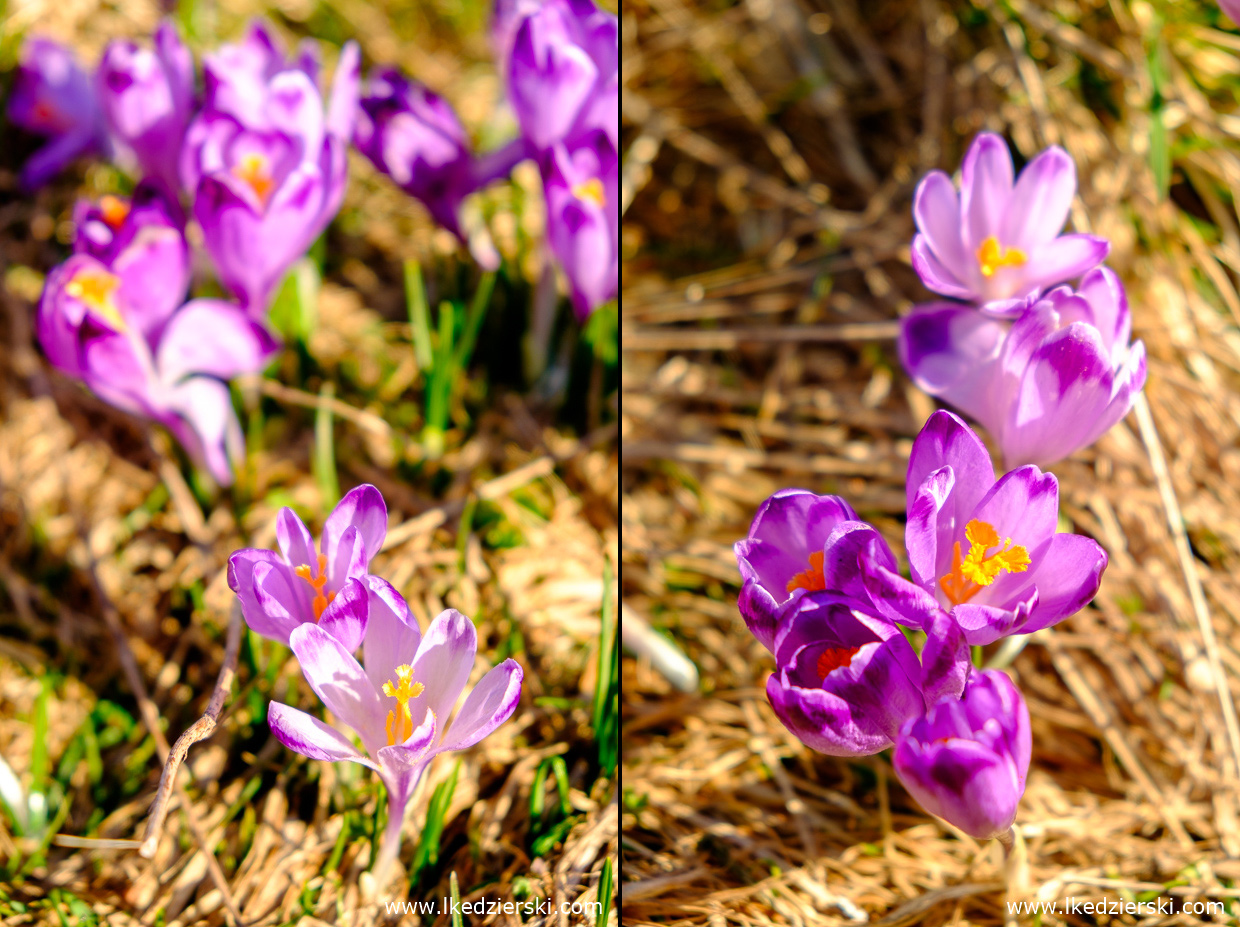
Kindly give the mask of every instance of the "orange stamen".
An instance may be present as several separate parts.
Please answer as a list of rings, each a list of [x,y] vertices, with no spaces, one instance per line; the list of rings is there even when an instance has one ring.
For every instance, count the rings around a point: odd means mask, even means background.
[[[336,593],[332,591],[323,591],[327,580],[325,572],[326,556],[320,553],[317,558],[317,575],[312,575],[312,568],[308,565],[301,565],[295,568],[295,574],[309,584],[315,590],[316,594],[312,602],[316,623],[320,620],[327,605],[334,600]]]
[[[841,648],[828,648],[821,653],[817,661],[816,667],[819,676],[824,679],[833,671],[839,668],[850,666],[852,659],[861,648],[860,647],[850,648],[839,647]]]
[[[1011,537],[1004,539],[1002,548],[987,556],[987,551],[1000,545],[998,532],[990,524],[974,519],[966,524],[966,538],[970,544],[969,552],[963,556],[960,541],[954,543],[952,570],[940,579],[940,587],[953,605],[965,604],[985,587],[990,585],[1003,572],[1018,573],[1026,571],[1031,563],[1026,547],[1012,544]]]
[[[385,729],[387,734],[389,746],[406,740],[412,735],[413,725],[409,702],[423,693],[425,686],[421,683],[414,683],[411,679],[413,670],[410,664],[404,664],[395,668],[396,685],[390,680],[385,682],[382,687],[384,695],[395,698],[398,704],[397,708],[388,712]]]
[[[984,277],[990,278],[1001,268],[1005,266],[1019,267],[1024,265],[1028,259],[1022,250],[1015,248],[1005,248],[1001,245],[996,237],[992,236],[984,240],[975,253],[982,273]]]
[[[824,560],[824,555],[822,551],[816,551],[809,555],[810,568],[797,574],[787,583],[786,590],[789,594],[796,589],[803,589],[809,592],[824,591],[826,587],[823,570]]]
[[[111,195],[104,195],[100,201],[100,210],[104,222],[115,230],[119,229],[127,217],[130,211],[130,205],[118,197]]]
[[[257,154],[250,154],[243,157],[240,163],[232,168],[232,172],[236,177],[249,185],[259,200],[261,204],[265,206],[274,184],[269,168],[268,160],[264,156]]]

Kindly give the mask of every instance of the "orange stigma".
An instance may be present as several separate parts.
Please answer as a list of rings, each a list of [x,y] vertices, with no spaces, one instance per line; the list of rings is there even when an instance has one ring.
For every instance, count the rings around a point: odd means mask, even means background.
[[[1006,266],[1019,267],[1024,265],[1028,259],[1022,250],[1015,248],[1004,248],[994,236],[987,237],[975,253],[983,276],[987,278],[992,277],[1001,268]]]
[[[824,560],[824,554],[821,550],[809,554],[810,568],[797,574],[787,583],[786,590],[789,594],[798,589],[802,589],[808,592],[824,591],[826,588],[823,570]]]
[[[572,193],[578,200],[587,200],[600,207],[604,207],[606,203],[604,188],[602,181],[596,177],[572,187]]]
[[[93,268],[80,271],[73,276],[65,287],[65,292],[68,296],[80,300],[98,317],[104,321],[117,332],[125,332],[127,328],[114,299],[115,291],[120,287],[120,278],[101,268]]]
[[[850,666],[852,659],[861,648],[857,647],[851,648],[840,647],[825,649],[820,655],[815,666],[819,676],[824,679],[833,671],[839,668]]]
[[[411,681],[413,671],[411,665],[404,664],[395,668],[396,684],[389,680],[382,685],[384,695],[395,698],[398,704],[397,708],[389,711],[387,716],[386,729],[389,746],[405,742],[413,732],[413,725],[409,702],[423,693],[425,686],[421,683],[415,683]]]
[[[940,579],[940,587],[953,605],[965,604],[983,588],[990,585],[1001,572],[1019,573],[1026,571],[1031,563],[1025,546],[1012,545],[1012,538],[1005,538],[1002,548],[987,556],[987,551],[1000,545],[998,533],[990,524],[977,520],[970,520],[966,526],[966,537],[970,544],[969,554],[962,556],[960,541],[954,544],[952,571]]]
[[[312,576],[312,568],[308,565],[302,565],[295,568],[294,572],[314,589],[316,594],[312,602],[316,623],[320,620],[326,607],[336,596],[335,592],[325,592],[324,587],[327,581],[325,572],[326,556],[320,553],[317,558],[318,565],[317,576]]]
[[[130,211],[130,205],[121,198],[109,194],[102,197],[99,204],[100,211],[104,222],[114,230],[118,230],[127,218]]]
[[[261,204],[265,206],[274,184],[269,168],[269,163],[266,157],[258,154],[250,154],[243,157],[238,165],[232,168],[232,174],[250,186],[259,200]]]

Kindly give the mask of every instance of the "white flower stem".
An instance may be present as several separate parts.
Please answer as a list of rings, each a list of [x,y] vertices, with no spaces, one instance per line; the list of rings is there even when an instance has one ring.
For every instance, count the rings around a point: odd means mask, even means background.
[[[389,805],[387,822],[381,844],[372,869],[377,888],[381,890],[385,887],[391,865],[398,857],[401,843],[404,813],[407,803],[399,800],[396,790],[388,788]]]

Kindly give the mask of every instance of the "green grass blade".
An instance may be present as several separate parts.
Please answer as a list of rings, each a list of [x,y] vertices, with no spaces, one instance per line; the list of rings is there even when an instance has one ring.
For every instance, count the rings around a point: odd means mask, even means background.
[[[597,923],[598,927],[606,927],[612,904],[613,878],[612,858],[608,856],[604,862],[598,887],[597,898],[601,905]]]
[[[404,279],[407,304],[411,326],[411,333],[416,361],[420,371],[427,372],[431,369],[433,362],[433,349],[430,331],[429,312],[424,284],[419,262],[413,259],[407,259],[404,264]]]
[[[604,592],[601,610],[601,622],[596,682],[593,701],[592,724],[599,750],[599,761],[601,770],[608,775],[615,769],[618,746],[615,742],[618,732],[616,717],[618,710],[618,685],[619,655],[616,623],[612,601],[613,573],[611,562],[607,560],[604,565],[603,583]]]
[[[324,505],[330,510],[340,498],[340,492],[336,466],[333,423],[333,414],[329,404],[325,402],[317,407],[315,422],[315,443],[313,465],[315,478],[321,492]],[[335,394],[334,384],[329,381],[324,383],[319,396],[324,399],[333,399]]]
[[[428,807],[426,823],[420,836],[411,869],[411,886],[417,884],[424,872],[439,862],[440,842],[445,824],[445,820],[457,783],[461,764],[459,760],[449,778],[437,786],[432,794]]]

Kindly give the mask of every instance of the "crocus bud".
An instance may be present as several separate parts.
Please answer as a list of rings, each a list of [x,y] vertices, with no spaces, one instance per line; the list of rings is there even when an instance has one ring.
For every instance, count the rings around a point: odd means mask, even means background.
[[[893,760],[898,779],[923,808],[977,839],[987,839],[1005,834],[1012,826],[1025,787],[1031,754],[1031,733],[1028,709],[1018,689],[1004,673],[992,669],[973,673],[961,697],[943,697],[922,716],[906,720],[897,739]]]
[[[153,49],[144,49],[127,40],[114,40],[104,51],[97,76],[99,100],[114,141],[130,153],[143,173],[162,181],[170,192],[178,189],[178,162],[186,128],[192,115],[194,88],[193,58],[170,22],[164,22],[156,30]]]
[[[461,202],[473,189],[471,146],[455,112],[448,102],[421,84],[408,78],[395,68],[377,68],[371,72],[362,92],[357,122],[354,131],[354,144],[361,153],[405,191],[425,204],[437,223],[461,237],[459,210]]]
[[[913,212],[918,231],[912,242],[912,263],[925,286],[947,297],[973,302],[995,315],[1014,315],[1023,309],[1025,299],[1055,285],[1078,277],[1103,262],[1110,248],[1107,240],[1088,234],[1060,235],[1076,191],[1075,165],[1063,149],[1051,146],[1032,160],[1015,180],[1011,156],[1002,137],[982,132],[971,145],[962,164],[959,195],[947,173],[934,170],[923,179],[915,192]]]
[[[509,34],[512,38],[511,51],[500,59],[505,61],[509,96],[523,133],[534,148],[542,150],[595,128],[606,132],[613,145],[617,146],[618,126],[617,106],[619,49],[617,16],[596,8],[593,0],[550,0],[538,6],[510,2],[497,12],[494,40],[506,52]]]
[[[580,319],[585,319],[593,310],[616,295],[619,282],[619,159],[615,148],[605,132],[592,131],[567,144],[557,144],[550,152],[544,176],[549,244],[570,282],[574,307]]]
[[[937,304],[919,309],[903,320],[899,340],[900,355],[913,380],[930,394],[943,399],[980,421],[996,437],[1008,466],[1024,463],[1051,464],[1094,442],[1127,414],[1146,379],[1146,356],[1143,342],[1130,343],[1131,321],[1125,291],[1117,276],[1104,266],[1087,273],[1076,290],[1058,287],[1032,303],[1013,324],[956,305]]]
[[[33,37],[24,41],[7,108],[8,119],[23,130],[48,138],[49,142],[30,157],[22,169],[21,182],[28,190],[42,185],[79,156],[90,154],[106,154],[109,149],[103,118],[91,79],[78,65],[70,49],[50,39]]]

